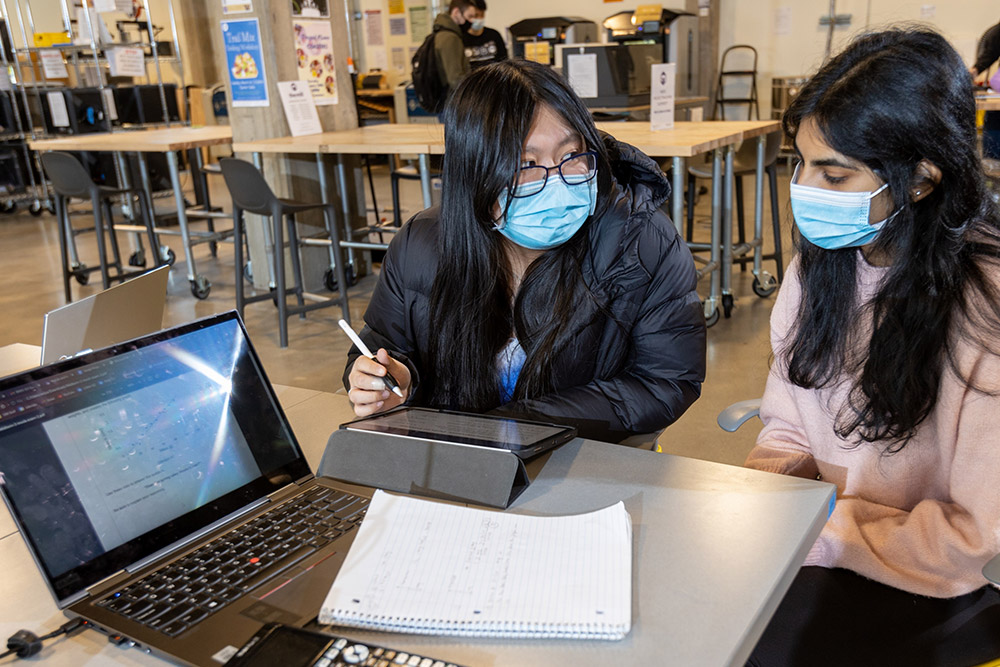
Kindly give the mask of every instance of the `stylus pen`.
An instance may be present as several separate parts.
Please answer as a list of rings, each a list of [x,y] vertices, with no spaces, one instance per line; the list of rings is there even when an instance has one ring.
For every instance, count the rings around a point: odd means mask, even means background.
[[[361,352],[362,354],[378,363],[375,356],[352,328],[344,319],[340,319],[338,323],[354,344]],[[390,390],[402,399],[403,394],[397,382],[387,370],[385,375],[382,378],[386,388]]]

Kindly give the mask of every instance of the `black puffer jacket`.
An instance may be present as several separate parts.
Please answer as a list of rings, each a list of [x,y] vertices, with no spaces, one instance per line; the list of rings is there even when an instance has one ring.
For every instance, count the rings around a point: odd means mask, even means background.
[[[585,255],[581,272],[591,291],[605,302],[611,317],[599,312],[570,337],[554,365],[552,395],[500,405],[494,412],[575,424],[582,436],[616,443],[634,434],[653,432],[673,423],[698,397],[705,374],[705,323],[696,288],[696,272],[690,252],[660,207],[669,195],[669,182],[655,163],[633,147],[606,136],[618,190],[610,208],[590,225],[591,251]],[[436,272],[438,248],[438,208],[429,209],[416,215],[392,241],[364,318],[366,324],[361,335],[372,350],[383,347],[410,367],[413,378],[410,402],[421,405],[421,366],[433,328],[428,320],[429,300]],[[353,349],[343,378],[348,388],[348,373],[358,353]]]

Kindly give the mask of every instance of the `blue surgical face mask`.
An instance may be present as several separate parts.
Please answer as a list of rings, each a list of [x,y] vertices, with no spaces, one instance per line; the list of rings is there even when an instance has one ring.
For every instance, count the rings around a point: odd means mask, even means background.
[[[874,223],[869,222],[870,203],[873,198],[887,188],[888,184],[884,184],[874,192],[840,192],[797,184],[799,169],[797,165],[790,184],[790,194],[793,216],[800,233],[811,243],[825,249],[834,249],[863,246],[872,242],[884,226],[895,214],[884,220]]]
[[[471,31],[477,31],[477,32],[483,29],[485,25],[485,19],[474,19],[469,22]]]
[[[500,233],[513,242],[528,249],[545,250],[561,245],[574,236],[595,209],[597,197],[597,177],[592,177],[585,183],[568,185],[556,174],[552,174],[541,191],[531,196],[511,198],[504,221],[495,227]],[[499,206],[502,211],[507,205],[508,194],[504,190],[499,199]]]

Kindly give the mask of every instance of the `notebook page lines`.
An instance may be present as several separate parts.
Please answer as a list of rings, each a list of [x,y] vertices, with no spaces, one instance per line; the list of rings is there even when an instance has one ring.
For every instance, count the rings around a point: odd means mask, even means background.
[[[535,517],[452,506],[377,492],[356,540],[322,609],[320,621],[365,619],[369,628],[379,624],[395,627],[400,623],[423,626],[412,632],[476,630],[485,634],[518,628],[520,632],[611,626],[629,628],[631,609],[631,526],[623,503],[581,516]]]

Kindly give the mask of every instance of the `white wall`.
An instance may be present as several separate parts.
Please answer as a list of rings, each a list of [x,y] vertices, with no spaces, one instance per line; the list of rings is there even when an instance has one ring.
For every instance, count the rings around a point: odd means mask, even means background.
[[[771,77],[808,76],[822,64],[829,27],[819,25],[819,18],[829,13],[829,0],[720,0],[720,54],[728,46],[734,44],[750,44],[758,50],[758,93],[760,97],[762,117],[769,117]],[[969,64],[974,60],[976,46],[982,33],[1000,20],[1000,5],[986,0],[960,0],[948,4],[925,0],[837,0],[836,14],[852,14],[851,26],[836,28],[832,48],[834,54],[859,32],[904,22],[918,22],[932,26],[945,35]],[[786,34],[779,34],[778,17],[780,11],[789,12],[790,24]]]

